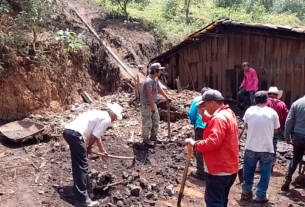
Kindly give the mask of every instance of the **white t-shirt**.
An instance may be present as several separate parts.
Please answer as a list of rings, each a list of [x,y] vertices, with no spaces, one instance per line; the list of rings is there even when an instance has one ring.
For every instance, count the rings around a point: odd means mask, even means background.
[[[107,128],[110,126],[111,122],[111,118],[108,113],[109,112],[103,111],[93,110],[84,113],[80,115],[73,121],[67,125],[66,124],[65,129],[70,129],[79,132],[83,137],[86,144],[87,145],[88,145],[88,141],[92,133],[96,138],[100,139],[103,135]]]
[[[277,112],[271,108],[267,107],[252,106],[245,112],[244,119],[245,123],[247,123],[248,127],[247,133],[247,137],[245,149],[247,149],[256,152],[267,152],[274,153],[273,145],[273,141],[274,129],[280,128],[279,118]]]

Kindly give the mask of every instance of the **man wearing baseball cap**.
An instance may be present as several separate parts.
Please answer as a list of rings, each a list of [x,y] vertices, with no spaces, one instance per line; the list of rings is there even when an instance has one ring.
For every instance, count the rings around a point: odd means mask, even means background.
[[[242,194],[241,196],[243,200],[251,200],[253,195],[252,191],[255,169],[258,162],[260,167],[260,174],[261,174],[259,183],[257,184],[257,188],[255,201],[260,203],[264,203],[268,202],[268,197],[266,193],[268,188],[269,183],[271,174],[272,163],[274,151],[273,140],[273,135],[277,132],[280,127],[279,118],[275,110],[267,106],[268,97],[268,93],[265,91],[259,91],[255,93],[255,105],[247,109],[243,118],[246,125],[247,130],[247,134],[244,158],[244,166],[243,170],[244,182],[242,186]]]
[[[158,92],[163,96],[169,101],[171,100],[162,89],[159,84],[158,78],[161,74],[164,67],[161,67],[161,63],[153,63],[150,67],[150,74],[146,78],[143,84],[141,93],[140,98],[140,105],[141,103],[140,109],[142,116],[142,136],[144,143],[149,145],[153,145],[154,141],[158,142],[162,141],[158,137],[158,130],[159,126],[160,118],[156,104]]]
[[[100,151],[106,158],[108,155],[102,143],[101,138],[106,130],[110,125],[113,122],[117,119],[120,120],[122,119],[122,112],[123,108],[118,104],[113,104],[107,103],[107,111],[92,110],[84,113],[80,115],[73,121],[66,126],[63,135],[64,138],[69,145],[71,153],[72,167],[72,171],[74,184],[75,206],[78,207],[92,207],[99,206],[99,201],[93,201],[89,198],[87,190],[88,164],[87,154],[92,154],[92,146],[96,143]]]
[[[250,105],[254,105],[254,95],[255,93],[258,89],[258,78],[255,69],[251,68],[249,63],[248,62],[244,62],[242,65],[242,66],[244,70],[244,78],[242,84],[241,82],[240,90],[238,93],[238,97],[239,101],[245,101],[246,99],[250,100]]]
[[[237,120],[235,115],[228,105],[224,105],[224,99],[221,93],[216,90],[208,90],[202,95],[202,99],[196,104],[200,108],[204,108],[212,116],[208,122],[203,134],[203,140],[199,141],[195,141],[190,138],[186,139],[186,143],[194,146],[196,153],[203,153],[206,183],[205,200],[207,207],[222,206],[226,207],[228,203],[228,197],[230,189],[234,182],[237,176],[239,160],[239,142]]]

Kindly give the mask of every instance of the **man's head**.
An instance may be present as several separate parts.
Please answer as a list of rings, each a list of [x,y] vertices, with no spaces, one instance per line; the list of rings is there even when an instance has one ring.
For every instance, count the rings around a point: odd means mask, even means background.
[[[244,62],[242,65],[242,66],[244,70],[245,71],[249,71],[250,67],[250,64],[248,62]]]
[[[111,116],[111,122],[114,122],[116,120],[121,120],[122,118],[122,113],[123,109],[120,105],[116,103],[112,104],[111,103],[107,103],[107,113],[108,111],[110,118]]]
[[[220,92],[216,90],[210,89],[203,93],[201,101],[200,100],[197,104],[198,108],[202,108],[202,107],[211,115],[213,115],[217,109],[221,108],[224,104],[224,98]]]
[[[163,66],[162,68],[160,63],[153,63],[150,67],[150,74],[156,77],[159,77],[161,75],[162,71],[164,68]]]
[[[282,90],[278,90],[278,88],[276,87],[270,87],[267,93],[269,94],[267,95],[271,98],[280,99],[282,97],[283,93],[283,92]]]
[[[268,99],[268,95],[267,91],[259,91],[257,92],[256,92],[254,97],[255,101],[255,104],[261,106],[266,106],[267,104]]]

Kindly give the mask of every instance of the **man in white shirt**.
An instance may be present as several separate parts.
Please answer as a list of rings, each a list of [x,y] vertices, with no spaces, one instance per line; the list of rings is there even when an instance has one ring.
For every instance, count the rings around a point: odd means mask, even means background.
[[[259,91],[255,93],[255,101],[256,105],[251,107],[245,112],[244,119],[247,129],[247,138],[245,147],[243,176],[245,181],[242,187],[242,199],[247,200],[252,198],[252,190],[254,178],[254,174],[257,162],[259,162],[260,168],[261,177],[259,182],[257,186],[256,197],[255,201],[261,203],[268,202],[266,194],[270,180],[273,156],[274,151],[273,140],[273,136],[277,131],[280,127],[279,118],[276,111],[271,108],[267,107],[268,93],[265,91]]]
[[[86,112],[80,115],[73,121],[66,126],[63,135],[64,138],[70,147],[72,164],[72,169],[74,185],[75,205],[77,207],[90,207],[99,206],[98,201],[91,201],[88,195],[87,188],[88,166],[87,154],[92,154],[92,146],[96,143],[100,151],[106,158],[108,155],[102,144],[101,138],[106,130],[110,125],[113,122],[117,119],[119,120],[122,119],[122,107],[118,104],[107,104],[107,111],[101,111],[95,110]]]

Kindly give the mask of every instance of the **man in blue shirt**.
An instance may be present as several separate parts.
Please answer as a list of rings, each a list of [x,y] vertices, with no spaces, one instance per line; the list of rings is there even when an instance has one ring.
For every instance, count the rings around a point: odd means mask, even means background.
[[[202,99],[202,96],[198,96],[193,100],[193,101],[191,105],[189,113],[189,117],[191,121],[191,124],[194,125],[195,135],[195,141],[204,139],[203,138],[203,131],[206,125],[206,121],[208,120],[210,116],[209,116],[205,110],[205,114],[207,114],[203,117],[200,115],[199,110],[196,104]],[[204,165],[203,157],[202,153],[199,153],[194,156],[196,156],[197,166],[197,171],[192,172],[191,174],[192,176],[202,180],[205,180]],[[207,87],[204,87],[201,91],[201,95],[205,92],[211,89]]]

